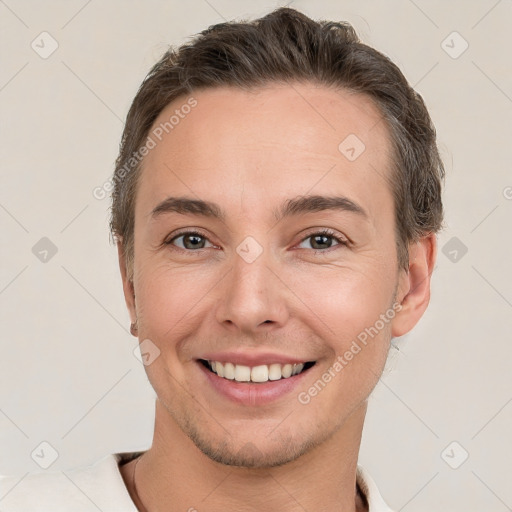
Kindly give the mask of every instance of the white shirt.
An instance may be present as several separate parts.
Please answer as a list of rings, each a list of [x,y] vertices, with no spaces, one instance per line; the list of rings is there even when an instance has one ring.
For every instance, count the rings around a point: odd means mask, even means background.
[[[119,469],[119,463],[130,460],[142,452],[123,452],[107,455],[90,466],[83,466],[67,471],[48,471],[36,473],[28,473],[24,477],[0,476],[0,511],[6,512],[138,512],[128,492]],[[366,471],[358,464],[356,479],[369,504],[369,512],[392,512],[382,498],[376,485]],[[196,509],[201,510],[200,506],[196,503]]]

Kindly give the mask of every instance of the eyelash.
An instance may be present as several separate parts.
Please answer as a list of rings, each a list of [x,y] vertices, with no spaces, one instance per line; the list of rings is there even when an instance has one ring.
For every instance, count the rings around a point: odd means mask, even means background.
[[[315,254],[322,253],[330,252],[330,250],[334,249],[339,246],[345,247],[349,245],[349,242],[345,239],[338,236],[335,231],[327,228],[323,228],[318,231],[311,232],[303,238],[300,242],[301,243],[310,238],[317,236],[325,236],[334,239],[337,243],[336,245],[329,247],[325,249],[311,249]]]
[[[299,244],[310,238],[317,236],[326,236],[335,240],[338,244],[324,249],[311,249],[315,254],[328,252],[338,246],[348,246],[349,242],[345,239],[341,238],[332,230],[327,228],[323,228],[318,231],[315,231],[309,234],[300,240]],[[166,245],[170,246],[174,249],[191,253],[196,252],[201,252],[203,248],[194,250],[184,249],[180,247],[174,246],[173,242],[177,239],[185,235],[199,236],[209,241],[208,237],[202,232],[195,230],[189,230],[178,233],[169,240],[163,243]]]

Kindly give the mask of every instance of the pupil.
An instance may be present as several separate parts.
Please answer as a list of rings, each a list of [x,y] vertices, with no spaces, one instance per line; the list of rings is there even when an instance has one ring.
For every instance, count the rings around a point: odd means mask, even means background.
[[[318,245],[316,241],[320,239],[324,241],[323,242],[321,241],[319,242],[321,246],[323,244],[328,246],[326,247],[330,247],[331,244],[329,243],[330,237],[325,235],[318,235],[314,237],[313,236],[314,241],[313,246]],[[319,247],[315,247],[313,248],[317,248]]]
[[[197,248],[201,243],[201,241],[202,237],[198,235],[189,235],[185,237],[184,238],[184,243],[185,247],[190,248]],[[187,242],[194,240],[195,238],[195,242],[192,242],[190,246],[188,246]]]

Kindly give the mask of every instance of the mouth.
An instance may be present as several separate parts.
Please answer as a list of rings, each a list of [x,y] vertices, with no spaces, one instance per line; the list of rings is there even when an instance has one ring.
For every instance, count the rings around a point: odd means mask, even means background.
[[[253,366],[253,367],[227,362],[213,361],[202,359],[197,360],[212,373],[223,379],[245,383],[265,383],[271,381],[276,381],[289,379],[305,372],[315,365],[316,361],[309,361],[301,363],[287,363],[285,364],[275,363]]]

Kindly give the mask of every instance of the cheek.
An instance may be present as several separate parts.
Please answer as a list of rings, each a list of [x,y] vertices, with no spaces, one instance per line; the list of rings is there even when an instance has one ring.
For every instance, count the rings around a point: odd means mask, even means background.
[[[315,407],[321,407],[322,403],[332,403],[334,417],[342,418],[342,411],[351,410],[368,397],[381,375],[386,362],[390,344],[391,324],[395,312],[391,309],[395,283],[393,272],[383,272],[383,266],[375,262],[364,269],[360,268],[331,269],[328,273],[316,272],[313,280],[305,274],[294,282],[302,284],[298,293],[313,313],[309,315],[309,328],[321,338],[328,349],[326,361],[322,363],[321,372],[312,388],[302,390],[304,400],[316,401]],[[320,394],[322,398],[316,399]]]
[[[348,273],[339,272],[325,279],[315,278],[315,286],[304,286],[302,290],[305,304],[309,305],[314,314],[310,316],[310,329],[320,336],[329,349],[327,357],[319,369],[316,379],[301,390],[298,399],[301,404],[308,404],[313,412],[312,416],[321,418],[326,404],[330,404],[330,417],[340,422],[363,401],[367,398],[379,380],[386,362],[389,349],[392,315],[393,282],[376,281],[368,274],[352,272]]]
[[[391,305],[395,284],[392,272],[384,272],[380,265],[369,266],[365,269],[355,268],[323,269],[312,274],[305,271],[294,279],[297,294],[312,313],[311,317],[321,329],[324,336],[331,341],[331,346],[338,352],[346,350],[346,346],[367,329],[372,328],[389,309]],[[390,322],[386,321],[384,326],[380,321],[377,326],[379,331],[385,331]]]
[[[189,329],[191,324],[199,324],[204,311],[205,296],[211,291],[216,281],[212,272],[197,266],[193,271],[188,267],[181,267],[171,266],[167,263],[149,261],[139,267],[135,291],[140,334],[154,340],[156,344],[168,343],[173,339],[180,339],[180,335],[184,333]]]

